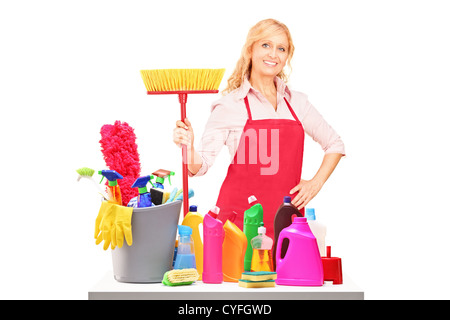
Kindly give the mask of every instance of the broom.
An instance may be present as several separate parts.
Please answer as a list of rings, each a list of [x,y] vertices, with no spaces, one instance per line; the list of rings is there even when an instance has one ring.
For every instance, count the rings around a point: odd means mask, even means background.
[[[186,118],[186,110],[187,94],[218,93],[218,88],[225,72],[225,69],[157,69],[155,70],[141,70],[141,75],[147,90],[147,94],[178,94],[179,101],[181,108],[181,119],[183,122]],[[188,213],[189,207],[188,184],[187,151],[186,145],[182,145],[183,197],[183,206],[184,216]]]

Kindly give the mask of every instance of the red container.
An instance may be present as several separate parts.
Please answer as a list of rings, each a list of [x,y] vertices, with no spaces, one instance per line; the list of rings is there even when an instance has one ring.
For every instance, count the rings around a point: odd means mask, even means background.
[[[343,283],[341,258],[335,257],[331,257],[331,246],[327,246],[327,256],[322,258],[324,277],[324,281],[333,281],[333,285],[341,284]]]

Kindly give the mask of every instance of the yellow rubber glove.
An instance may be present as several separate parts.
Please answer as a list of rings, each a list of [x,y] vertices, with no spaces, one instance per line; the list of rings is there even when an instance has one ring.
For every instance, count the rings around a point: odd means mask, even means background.
[[[103,238],[102,237],[100,233],[100,225],[103,218],[106,214],[107,211],[111,209],[112,203],[111,203],[107,201],[103,201],[100,208],[99,212],[95,221],[95,230],[94,239],[98,239],[100,237],[101,240],[97,243],[97,244],[101,242]]]
[[[104,241],[103,250],[107,250],[111,242],[111,230],[114,224],[115,216],[114,204],[107,201],[103,201],[98,215],[96,219],[95,228],[95,237],[97,245]],[[114,247],[111,248],[114,249]]]
[[[115,217],[114,224],[111,231],[111,245],[113,249],[117,246],[117,247],[121,248],[125,239],[128,245],[131,246],[133,242],[132,239],[131,220],[132,216],[133,208],[124,206],[114,205]]]
[[[95,231],[95,237],[97,245],[104,241],[103,249],[107,250],[110,244],[113,251],[117,245],[120,249],[122,247],[124,238],[129,246],[131,246],[133,241],[132,242],[131,220],[133,208],[118,205],[105,201],[103,202],[96,220]]]

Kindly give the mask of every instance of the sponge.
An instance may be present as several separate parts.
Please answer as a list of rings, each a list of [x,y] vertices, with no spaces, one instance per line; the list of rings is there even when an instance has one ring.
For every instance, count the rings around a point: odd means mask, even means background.
[[[256,272],[243,272],[242,275],[241,279],[246,280],[255,281],[274,280],[278,277],[277,276],[276,272],[260,271]]]
[[[270,287],[275,287],[275,280],[277,276],[276,272],[262,271],[256,272],[243,272],[240,280],[239,281],[239,287],[251,288]]]
[[[170,192],[163,192],[163,195],[162,204],[165,204],[169,198],[170,196]]]
[[[150,191],[152,202],[155,205],[161,205],[163,202],[164,192],[162,189],[156,188],[151,188]]]
[[[239,286],[241,287],[248,288],[252,288],[271,287],[275,287],[275,281],[273,280],[255,281],[253,281],[242,279],[239,280]]]
[[[198,271],[194,268],[189,268],[185,269],[176,269],[166,272],[164,275],[162,283],[168,286],[172,286],[187,285],[191,284],[197,280],[198,280],[199,276]]]

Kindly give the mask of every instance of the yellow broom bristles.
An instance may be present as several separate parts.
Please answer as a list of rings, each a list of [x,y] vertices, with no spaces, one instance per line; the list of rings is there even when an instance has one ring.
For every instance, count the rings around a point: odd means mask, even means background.
[[[144,82],[147,91],[152,92],[183,91],[193,91],[214,90],[218,90],[221,81],[225,72],[225,69],[156,69],[154,70],[141,70],[141,76]]]

